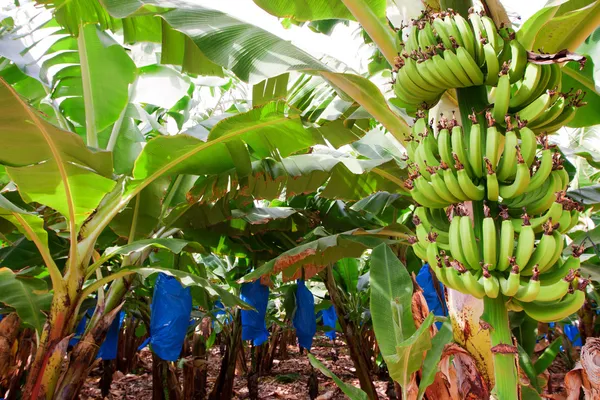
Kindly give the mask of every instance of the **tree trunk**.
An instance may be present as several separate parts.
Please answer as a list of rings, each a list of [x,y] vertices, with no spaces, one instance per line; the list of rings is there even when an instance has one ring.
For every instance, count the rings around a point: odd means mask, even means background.
[[[153,395],[152,400],[183,400],[181,389],[177,377],[176,372],[173,367],[170,366],[168,361],[163,360],[155,354],[152,354],[153,364]]]
[[[238,310],[232,324],[232,332],[227,338],[226,349],[222,359],[220,371],[212,391],[209,396],[209,400],[228,399],[233,398],[233,387],[235,375],[235,369],[239,355],[239,351],[242,346],[241,337],[241,315]]]
[[[121,310],[121,305],[110,312],[99,321],[96,325],[91,327],[90,331],[82,338],[74,348],[71,354],[68,366],[62,377],[59,387],[55,393],[55,400],[76,400],[86,378],[91,370],[99,348],[105,338],[107,332],[114,319]]]
[[[195,357],[184,362],[183,369],[183,399],[188,400],[204,400],[206,396],[207,370],[207,361],[200,357]]]
[[[33,329],[25,329],[20,336],[18,350],[13,364],[15,367],[14,371],[8,376],[7,390],[4,394],[5,400],[17,400],[19,397],[21,392],[20,390],[23,376],[30,365],[30,361],[32,353],[35,349],[35,337]]]
[[[103,398],[107,397],[109,394],[112,382],[113,373],[114,367],[113,369],[114,360],[102,360],[102,373],[100,381],[100,387]]]
[[[348,320],[344,317],[347,313],[339,293],[333,276],[332,267],[328,266],[326,269],[326,277],[324,281],[339,318],[338,319],[342,328],[356,372],[357,377],[359,380],[361,389],[366,392],[369,399],[379,399],[370,374],[369,362],[365,359],[364,354],[361,349],[360,330],[352,321]]]
[[[13,354],[12,349],[19,333],[20,321],[16,313],[11,313],[0,322],[0,389],[4,387],[8,386],[10,369],[14,360],[12,354]]]

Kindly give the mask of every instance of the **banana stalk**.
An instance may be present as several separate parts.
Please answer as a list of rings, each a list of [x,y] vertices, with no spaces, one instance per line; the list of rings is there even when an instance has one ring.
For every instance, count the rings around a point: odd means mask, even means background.
[[[517,350],[514,345],[509,323],[508,315],[508,311],[506,307],[506,298],[502,295],[494,299],[487,297],[484,298],[484,318],[490,326],[490,331],[495,379],[495,385],[493,392],[498,399],[507,400],[515,400],[519,399],[519,383],[517,373]]]

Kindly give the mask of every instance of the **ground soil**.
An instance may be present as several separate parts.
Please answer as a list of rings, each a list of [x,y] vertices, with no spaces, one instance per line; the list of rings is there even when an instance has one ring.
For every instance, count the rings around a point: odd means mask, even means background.
[[[309,399],[307,383],[311,372],[311,367],[305,354],[300,354],[298,347],[288,346],[289,358],[285,360],[275,360],[272,371],[267,375],[259,378],[260,399]],[[125,375],[119,372],[115,373],[108,399],[131,400],[143,400],[152,398],[152,358],[149,350],[145,349],[139,354],[140,360],[136,373]],[[353,376],[354,368],[344,341],[336,340],[335,344],[338,354],[338,361],[332,361],[333,350],[331,342],[324,337],[317,337],[311,352],[343,381],[359,387],[359,381]],[[334,382],[317,371],[317,375],[319,383],[319,400],[334,400],[346,398],[337,387]],[[99,387],[100,373],[99,368],[95,368],[88,378],[81,393],[81,400],[102,399]],[[210,350],[208,384],[210,390],[216,378],[220,362],[219,351],[218,347]],[[234,399],[244,399],[248,397],[247,381],[243,374],[238,374],[235,380]],[[380,399],[388,399],[385,393],[387,388],[387,382],[378,380],[374,377],[376,386]]]

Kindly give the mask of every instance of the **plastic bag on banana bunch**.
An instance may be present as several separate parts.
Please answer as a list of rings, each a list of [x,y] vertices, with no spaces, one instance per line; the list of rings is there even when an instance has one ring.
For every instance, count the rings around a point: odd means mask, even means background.
[[[303,280],[297,280],[296,299],[296,307],[293,319],[293,325],[296,330],[298,341],[301,347],[310,350],[312,346],[313,338],[316,332],[316,321],[314,305],[314,299],[313,295],[305,285]]]
[[[255,346],[259,346],[268,339],[269,333],[266,327],[265,318],[269,294],[269,288],[261,284],[260,279],[253,282],[243,284],[241,290],[241,299],[256,309],[254,310],[241,310],[242,330],[242,340],[252,340]]]
[[[426,263],[420,270],[416,278],[416,281],[423,290],[423,294],[427,303],[429,310],[438,316],[447,316],[448,314],[447,306],[443,295],[444,291],[444,287],[442,283],[438,281],[439,287],[437,291],[435,285],[429,265]],[[439,329],[441,327],[441,323],[437,321],[436,325]]]
[[[160,273],[155,284],[151,308],[150,337],[138,348],[141,349],[149,343],[151,344],[152,351],[162,359],[168,361],[175,361],[179,358],[190,321],[192,306],[192,300],[190,288],[184,288],[177,279],[164,273]]]

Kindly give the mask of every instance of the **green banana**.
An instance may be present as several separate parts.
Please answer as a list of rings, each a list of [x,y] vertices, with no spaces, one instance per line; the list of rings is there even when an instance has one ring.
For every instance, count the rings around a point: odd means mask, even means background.
[[[538,267],[540,273],[544,272],[548,268],[548,264],[555,252],[557,243],[553,234],[552,226],[552,222],[548,221],[545,225],[545,230],[532,255],[526,266],[522,269],[521,274],[523,276],[528,276],[532,274],[534,267]]]
[[[453,17],[455,25],[459,32],[462,39],[462,44],[464,47],[475,61],[478,60],[478,54],[476,48],[476,43],[477,39],[475,38],[474,33],[466,19],[464,19],[461,15],[457,13]],[[477,62],[475,65],[479,68]]]
[[[466,264],[466,258],[463,253],[463,249],[461,241],[460,232],[460,219],[469,217],[462,217],[458,215],[454,215],[450,224],[449,235],[449,242],[451,254],[453,258],[463,264]]]
[[[520,275],[516,264],[511,270],[508,278],[504,278],[503,276],[500,276],[499,280],[501,293],[507,297],[511,297],[515,295],[519,289],[520,283]]]
[[[515,230],[514,230],[512,221],[509,219],[507,208],[502,208],[500,214],[503,219],[500,230],[500,247],[498,253],[498,262],[497,269],[500,271],[505,271],[510,265],[510,259],[513,255],[515,238],[514,237]]]
[[[490,111],[486,112],[486,118],[488,122],[486,133],[486,156],[489,160],[494,170],[495,171],[498,166],[498,163],[502,154],[504,150],[504,144],[505,140],[504,136],[498,129],[495,125]]]
[[[537,87],[537,86],[542,74],[542,68],[540,64],[528,63],[525,69],[524,75],[519,88],[509,101],[508,107],[512,109],[516,109],[528,104]]]
[[[546,285],[542,282],[539,293],[535,300],[536,301],[545,302],[549,302],[559,300],[566,295],[568,291],[571,286],[571,282],[574,280],[575,276],[572,270],[565,277],[554,283]]]
[[[500,287],[499,280],[494,275],[490,274],[485,265],[484,264],[483,273],[483,285],[485,292],[486,296],[493,299],[498,297],[500,291]]]
[[[579,271],[580,265],[580,258],[575,256],[576,255],[572,255],[560,266],[556,265],[551,269],[542,274],[540,278],[544,284],[552,284],[557,282],[565,277],[571,271],[575,272]]]
[[[520,234],[518,235],[517,246],[515,252],[515,260],[516,264],[520,266],[521,270],[522,271],[528,263],[533,251],[535,243],[535,234],[530,224],[528,215],[524,213],[523,218],[523,223]],[[512,228],[512,222],[511,225]]]
[[[471,126],[469,138],[469,151],[468,156],[469,162],[473,171],[474,175],[479,178],[483,177],[483,153],[482,155],[483,147],[482,143],[483,139],[482,136],[481,127],[479,123],[473,123]]]
[[[535,122],[537,118],[541,116],[545,110],[547,110],[552,103],[554,99],[554,94],[551,92],[546,92],[541,95],[525,107],[520,110],[518,114],[520,119],[524,121],[531,122]]]
[[[492,115],[495,120],[499,123],[503,123],[505,116],[508,112],[509,106],[511,99],[511,89],[509,77],[504,67],[500,74],[495,92],[495,96],[494,105],[492,111]]]
[[[494,49],[492,45],[488,42],[483,45],[483,54],[485,59],[485,63],[487,70],[485,80],[485,84],[489,86],[495,86],[498,84],[500,69],[500,65],[496,54]]]
[[[543,229],[543,225],[549,220],[555,221],[559,221],[559,220],[563,213],[563,205],[557,202],[554,202],[547,212],[542,216],[535,218],[530,219],[530,223],[535,233],[540,233]],[[515,232],[519,233],[521,229],[522,223],[521,219],[512,220]]]
[[[469,217],[462,217],[460,220],[460,240],[462,247],[462,251],[469,267],[474,270],[481,269],[480,263],[481,257],[479,247],[475,238],[474,230],[471,221]]]
[[[484,82],[484,77],[483,73],[478,66],[476,62],[466,49],[463,47],[458,47],[456,50],[456,54],[457,58],[472,84],[476,86],[482,85]]]
[[[443,170],[443,174],[444,182],[453,195],[462,201],[466,201],[470,200],[469,196],[463,191],[458,180],[456,176],[452,170],[448,168],[449,169]]]
[[[553,163],[553,158],[552,151],[549,149],[542,150],[541,161],[536,171],[531,178],[529,186],[528,191],[532,191],[542,186],[543,183],[547,181],[548,178],[552,171]]]
[[[462,87],[469,87],[475,85],[470,79],[466,72],[461,65],[461,63],[456,54],[452,51],[447,49],[443,52],[444,60],[446,64],[446,68],[449,68],[452,72],[458,79],[461,83]]]
[[[459,203],[461,200],[455,197],[447,187],[442,177],[437,173],[432,173],[431,176],[431,184],[433,188],[437,195],[449,204]]]
[[[473,172],[469,163],[467,154],[465,148],[466,150],[464,135],[462,127],[456,125],[451,129],[451,134],[452,152],[456,154],[459,162],[463,165],[467,173],[470,177],[474,176]],[[456,160],[453,153],[453,158],[456,162]],[[455,124],[454,120],[451,122]]]
[[[517,136],[514,130],[508,130],[505,135],[505,143],[503,156],[500,160],[496,173],[499,181],[503,182],[514,179],[517,169],[517,149],[518,143]]]
[[[518,132],[521,140],[520,146],[524,160],[527,165],[527,167],[531,167],[535,159],[537,146],[537,141],[535,133],[530,129],[526,126],[521,126],[520,124]],[[529,191],[533,190],[530,187],[528,190]]]
[[[510,43],[511,61],[509,71],[510,80],[511,84],[517,82],[523,78],[525,69],[528,62],[528,57],[526,49],[522,46],[518,40],[511,40]]]
[[[561,320],[578,311],[583,306],[585,299],[585,294],[582,290],[577,290],[572,294],[568,294],[561,300],[557,302],[540,302],[522,303],[521,306],[526,314],[539,322],[547,323]]]
[[[486,15],[482,15],[481,18],[482,23],[485,29],[488,40],[492,45],[497,55],[503,50],[504,42],[502,38],[498,33],[497,29],[493,20]]]
[[[483,235],[482,239],[483,260],[490,270],[494,270],[497,265],[497,236],[495,223],[493,218],[490,216],[488,207],[484,205],[484,214],[485,216],[482,223],[482,231]]]
[[[454,165],[454,161],[452,157],[452,149],[451,145],[450,134],[447,128],[443,128],[438,131],[438,135],[437,139],[438,143],[438,149],[440,156],[441,160],[454,171],[455,169]]]
[[[508,185],[500,184],[500,189],[499,193],[502,198],[507,199],[513,198],[525,192],[528,188],[530,181],[530,176],[529,169],[525,163],[522,157],[519,146],[517,146],[517,158],[518,162],[516,170],[516,175],[515,179],[512,184]]]
[[[482,300],[486,296],[486,292],[483,286],[476,275],[475,275],[473,271],[468,270],[461,275],[463,284],[468,293],[477,298]]]
[[[475,58],[480,66],[484,64],[485,60],[483,45],[483,40],[487,41],[487,36],[479,14],[473,12],[468,15],[468,18],[471,24],[474,36],[475,49],[477,57]]]
[[[537,273],[537,269],[534,269],[534,273],[529,280],[524,283],[520,284],[519,288],[514,296],[518,301],[523,303],[528,302],[533,302],[539,293],[541,286],[539,279],[539,274]]]

